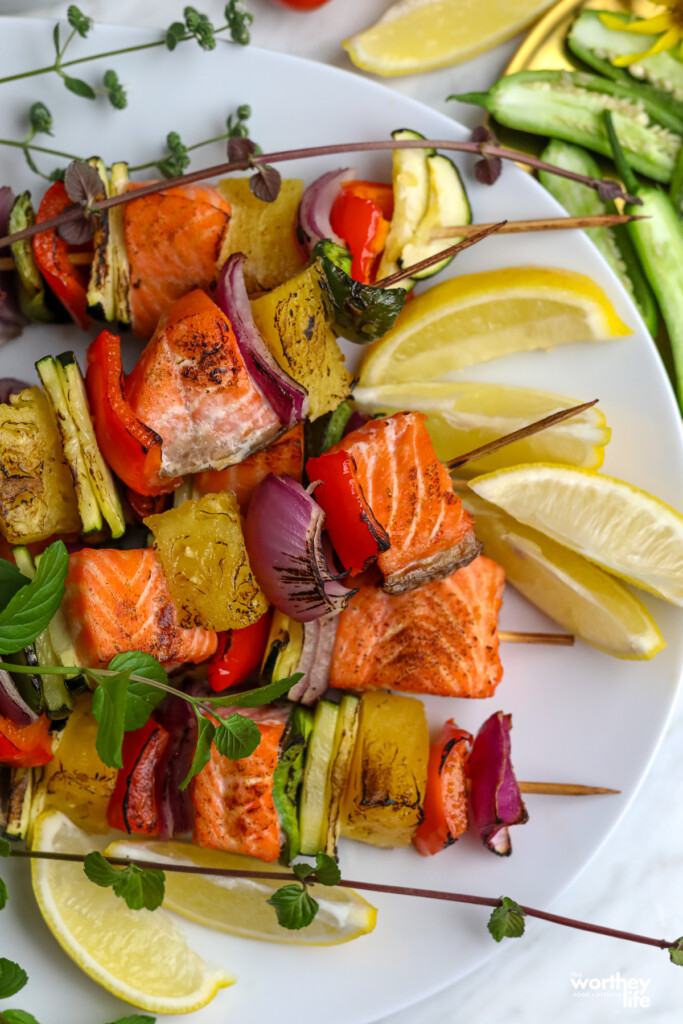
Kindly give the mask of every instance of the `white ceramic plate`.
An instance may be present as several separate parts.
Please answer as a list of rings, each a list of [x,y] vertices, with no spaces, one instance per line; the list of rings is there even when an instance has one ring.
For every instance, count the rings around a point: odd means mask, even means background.
[[[346,877],[510,897],[531,905],[547,906],[587,863],[625,811],[655,753],[671,709],[683,658],[682,614],[672,607],[646,597],[666,638],[669,647],[651,663],[619,662],[578,643],[573,649],[508,645],[503,651],[505,677],[495,697],[484,702],[431,698],[425,702],[433,729],[450,716],[472,731],[499,707],[514,714],[513,758],[519,778],[602,784],[622,790],[620,796],[577,800],[529,796],[530,823],[513,831],[514,856],[497,859],[470,836],[437,857],[425,860],[411,850],[384,851],[345,841],[340,860]],[[43,77],[1,87],[0,136],[14,138],[23,133],[25,111],[36,98],[46,101],[54,113],[56,149],[137,163],[160,155],[166,132],[177,129],[187,143],[220,133],[226,116],[244,101],[253,105],[252,135],[267,151],[314,144],[387,138],[391,129],[407,126],[433,137],[465,137],[464,130],[438,113],[360,77],[274,53],[225,45],[208,54],[189,44],[172,54],[163,49],[83,66],[77,73],[94,82],[111,64],[129,88],[130,106],[123,113],[73,97],[54,79]],[[191,1018],[197,1024],[244,1023],[273,1016],[300,1024],[364,1024],[406,1006],[456,981],[496,952],[483,910],[397,897],[376,898],[380,919],[373,935],[333,948],[292,948],[238,940],[186,924],[190,943],[203,955],[232,969],[240,981]],[[501,360],[467,372],[470,378],[537,387],[584,399],[598,396],[613,432],[604,469],[659,494],[676,507],[683,507],[683,450],[680,419],[656,351],[632,305],[600,256],[580,233],[571,232],[490,239],[465,253],[450,270],[455,273],[533,263],[585,272],[606,289],[622,318],[636,329],[634,338],[598,345],[578,345]],[[17,960],[29,971],[29,986],[11,1002],[33,1012],[42,1024],[96,1024],[122,1016],[126,1008],[79,972],[47,932],[34,902],[25,866],[2,864],[11,898],[2,915],[0,954]],[[469,159],[457,161],[465,176],[476,221],[556,215],[561,209],[531,178],[509,165],[493,189],[474,183]],[[0,374],[33,379],[32,362],[44,353],[74,348],[82,355],[88,339],[75,328],[33,328],[0,352]],[[51,24],[2,18],[3,74],[51,62]],[[504,629],[553,628],[550,622],[510,591],[501,616]],[[41,195],[42,187],[13,150],[0,150],[0,182]],[[91,52],[137,43],[153,36],[136,30],[98,27]],[[283,173],[310,181],[325,170],[352,162],[318,160],[280,167]],[[390,179],[389,155],[353,159],[362,176]],[[216,145],[195,155],[194,167],[218,163],[224,150]]]

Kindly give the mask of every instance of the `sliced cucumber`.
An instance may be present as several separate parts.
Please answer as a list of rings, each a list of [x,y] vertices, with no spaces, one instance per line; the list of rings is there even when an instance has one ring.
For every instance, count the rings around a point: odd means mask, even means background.
[[[79,366],[73,351],[57,356],[57,370],[61,383],[67,406],[75,426],[89,479],[95,494],[98,505],[115,539],[123,535],[126,527],[122,506],[113,476],[101,453],[90,414],[87,394],[83,377]]]
[[[55,318],[48,305],[44,281],[39,271],[33,252],[31,239],[27,238],[11,244],[11,250],[16,266],[18,277],[18,294],[21,310],[30,320],[43,323],[53,322]],[[13,234],[35,225],[35,215],[31,201],[30,193],[27,191],[16,197],[10,213],[8,232]]]
[[[33,781],[33,769],[29,767],[14,767],[11,771],[7,820],[4,831],[5,838],[16,840],[22,840],[26,839],[31,818],[31,808],[34,788]]]
[[[330,778],[330,801],[324,850],[329,856],[336,857],[341,823],[340,819],[341,803],[346,787],[358,729],[360,700],[355,695],[345,694],[340,703],[334,742],[334,750]]]
[[[300,843],[301,853],[305,855],[314,855],[325,848],[330,806],[330,778],[339,708],[337,704],[321,699],[316,706],[313,729],[309,742],[300,801]]]
[[[636,304],[651,334],[656,336],[659,318],[656,301],[642,270],[628,232],[627,225],[620,225],[613,228],[601,227],[586,229],[586,233],[610,265]],[[538,178],[544,186],[565,208],[571,216],[597,215],[617,212],[614,203],[606,203],[600,199],[596,191],[578,182],[541,171]],[[553,139],[541,155],[542,159],[561,168],[591,177],[600,178],[601,174],[598,164],[588,152],[576,146]]]
[[[115,299],[115,318],[121,326],[128,327],[131,322],[130,299],[130,267],[125,240],[124,222],[125,214],[125,207],[121,205],[109,210],[109,231],[113,248],[112,257],[115,273],[114,295]],[[112,165],[110,179],[110,194],[113,196],[121,194],[127,190],[130,182],[127,162],[117,162]]]
[[[61,437],[64,454],[72,474],[84,536],[102,530],[103,522],[96,495],[88,475],[87,468],[78,433],[67,403],[56,361],[52,356],[46,356],[35,364],[47,398],[55,416]]]
[[[392,174],[394,197],[394,210],[384,252],[377,273],[377,278],[381,279],[399,271],[398,260],[404,249],[415,233],[426,213],[429,199],[429,176],[425,159],[436,152],[432,149],[413,148],[393,150],[393,170]],[[392,131],[392,138],[397,141],[425,138],[420,133],[407,129]],[[397,287],[406,288],[406,282],[402,281]]]
[[[277,765],[273,777],[273,800],[277,811],[284,840],[281,848],[280,863],[289,864],[300,852],[300,838],[298,809],[299,803],[299,793],[303,777],[307,745],[313,726],[313,711],[296,704],[291,713],[284,733]]]
[[[87,292],[88,313],[95,319],[110,322],[115,319],[115,266],[113,256],[113,242],[111,238],[109,212],[105,211],[94,216],[95,228],[93,239],[93,255]],[[100,158],[94,157],[87,161],[98,172],[102,186],[103,197],[108,199],[110,192],[106,167]]]
[[[402,269],[419,262],[460,241],[462,236],[454,236],[432,240],[431,236],[433,228],[470,224],[472,215],[468,198],[460,175],[454,163],[448,158],[438,153],[426,158],[429,183],[429,198],[426,211],[413,236],[402,251],[398,263]],[[430,277],[442,270],[452,260],[452,256],[421,272],[415,274],[414,279],[418,280]]]

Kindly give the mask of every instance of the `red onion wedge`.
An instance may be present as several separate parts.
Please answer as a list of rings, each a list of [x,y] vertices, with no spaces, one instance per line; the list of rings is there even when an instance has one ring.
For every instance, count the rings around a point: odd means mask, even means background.
[[[346,588],[329,568],[323,545],[322,532],[326,514],[304,488],[289,477],[279,477],[269,474],[257,487],[250,501],[245,524],[245,539],[251,566],[260,585],[271,604],[296,621],[306,622],[341,612],[355,592]]]
[[[194,809],[189,789],[181,790],[180,785],[189,772],[193,758],[197,739],[197,718],[191,705],[183,699],[168,695],[155,712],[155,720],[169,732],[169,739],[157,769],[156,779],[157,789],[157,803],[159,815],[159,838],[163,840],[192,831],[194,824]]]
[[[23,328],[28,322],[21,312],[16,293],[16,274],[12,271],[2,271],[0,275],[0,345],[16,337],[22,333]],[[8,233],[9,218],[15,198],[14,194],[9,186],[1,186],[0,191],[0,237]],[[9,249],[4,251],[9,255]]]
[[[511,763],[510,731],[512,727],[512,716],[499,711],[490,717],[481,727],[475,738],[467,769],[470,785],[470,810],[474,823],[485,846],[498,855],[507,856],[512,852],[508,826],[526,823],[528,816]]]
[[[216,302],[230,322],[241,354],[250,375],[285,426],[290,427],[303,420],[309,415],[308,391],[286,373],[279,365],[261,337],[254,321],[244,279],[244,265],[246,258],[243,253],[234,253],[226,261],[219,273],[216,294]]]
[[[24,700],[9,673],[6,669],[0,667],[0,715],[6,717],[16,725],[21,727],[29,725],[37,721],[39,717]]]
[[[304,672],[303,677],[288,691],[288,700],[311,706],[329,687],[331,662],[338,625],[338,616],[332,616],[327,618],[313,620],[303,624],[304,637],[301,655],[294,672]]]
[[[353,180],[357,177],[356,168],[346,168],[326,173],[314,181],[303,193],[298,212],[297,229],[297,239],[305,253],[309,256],[316,243],[323,239],[329,239],[346,249],[345,242],[332,230],[330,219],[332,207],[344,182]]]

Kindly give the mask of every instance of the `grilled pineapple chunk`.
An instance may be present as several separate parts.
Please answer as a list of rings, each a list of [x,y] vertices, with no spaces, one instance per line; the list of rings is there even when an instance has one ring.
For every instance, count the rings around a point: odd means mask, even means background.
[[[80,532],[81,522],[71,473],[65,460],[56,423],[44,394],[37,386],[11,396],[8,404],[0,405],[0,533],[11,544],[26,544],[46,539],[55,534]]]
[[[429,750],[429,734],[423,704],[418,700],[381,691],[363,693],[360,702],[358,731],[341,812],[341,834],[350,838],[380,847],[408,846],[423,816],[423,805],[426,787]]]
[[[154,533],[155,543],[172,596],[180,615],[180,624],[187,628],[195,626],[219,631],[244,628],[258,620],[268,608],[268,604],[252,573],[244,541],[239,510],[235,496],[226,491],[186,501],[178,507],[146,518],[143,523]]]
[[[278,363],[309,392],[310,416],[313,420],[334,409],[349,395],[352,378],[345,368],[344,359],[328,320],[317,268],[313,266],[305,269],[288,281],[252,302],[251,306],[256,326]]]

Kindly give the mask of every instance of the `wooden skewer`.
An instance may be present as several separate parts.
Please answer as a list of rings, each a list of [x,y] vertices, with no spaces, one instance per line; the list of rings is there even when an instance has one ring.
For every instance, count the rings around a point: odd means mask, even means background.
[[[641,215],[603,214],[593,215],[508,221],[498,229],[500,234],[513,234],[542,231],[615,226],[646,218]],[[467,238],[493,225],[489,223],[435,227],[430,233],[430,240],[459,237]]]
[[[521,792],[529,794],[539,794],[573,796],[595,795],[602,794],[617,794],[621,792],[620,790],[603,787],[599,787],[574,784],[548,783],[540,782],[520,782],[518,784]]]
[[[375,282],[375,286],[386,288],[414,275],[446,259],[451,257],[482,240],[492,234],[501,230],[507,222],[503,221],[479,226],[470,235],[455,244],[440,251],[411,266],[403,268],[394,274]]]
[[[575,639],[573,635],[564,633],[521,632],[519,631],[502,631],[498,630],[498,637],[501,642],[537,644],[545,644],[561,646],[572,646]]]
[[[91,264],[93,259],[93,252],[77,252],[67,254],[67,259],[72,265],[79,266],[87,266]],[[0,271],[12,271],[16,270],[16,263],[12,257],[2,257],[0,260]]]

